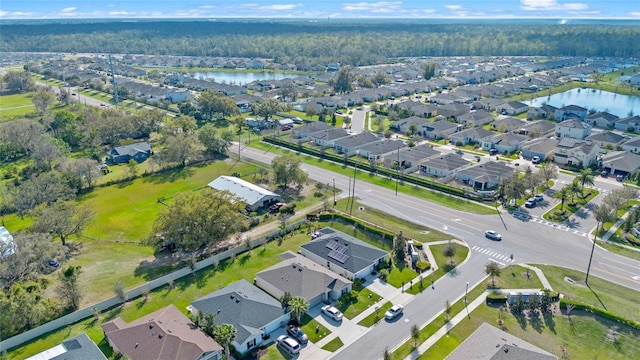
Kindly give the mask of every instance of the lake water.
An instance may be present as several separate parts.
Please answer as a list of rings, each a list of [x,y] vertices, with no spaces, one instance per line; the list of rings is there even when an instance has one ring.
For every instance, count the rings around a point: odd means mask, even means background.
[[[267,72],[193,72],[193,77],[197,79],[202,79],[212,81],[219,83],[237,85],[241,86],[259,80],[280,80],[288,78],[294,78],[298,75]]]
[[[606,111],[620,117],[627,117],[630,111],[634,114],[640,113],[640,97],[624,95],[598,90],[593,91],[589,88],[583,89],[577,88],[568,91],[551,95],[550,97],[546,96],[524,101],[523,102],[531,106],[537,107],[545,103],[557,107],[561,107],[569,105],[577,105],[589,109],[595,109],[598,111]]]

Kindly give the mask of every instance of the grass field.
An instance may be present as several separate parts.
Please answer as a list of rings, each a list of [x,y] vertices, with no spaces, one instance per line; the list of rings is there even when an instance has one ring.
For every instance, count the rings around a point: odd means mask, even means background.
[[[0,96],[0,122],[11,120],[11,119],[33,113],[35,110],[32,100],[33,92],[19,94]]]
[[[637,340],[640,336],[640,330],[636,330],[602,318],[587,312],[574,310],[570,318],[564,313],[556,312],[554,316],[547,315],[528,318],[508,314],[503,318],[506,331],[562,358],[562,348],[571,359],[628,359],[637,358],[640,354],[640,344]],[[534,265],[542,269],[554,289],[568,298],[584,302],[623,315],[638,322],[637,299],[640,293],[596,278],[590,278],[591,290],[583,285],[573,285],[563,279],[567,276],[577,279],[584,279],[584,273],[553,266]],[[481,324],[485,322],[497,326],[498,308],[483,304],[471,313],[471,318],[463,320],[426,352],[420,355],[419,359],[443,359],[461,343]],[[511,282],[511,276],[502,274],[503,287],[508,288],[525,287]],[[618,341],[607,340],[607,333],[615,328],[619,333]],[[516,272],[522,272],[521,268]]]

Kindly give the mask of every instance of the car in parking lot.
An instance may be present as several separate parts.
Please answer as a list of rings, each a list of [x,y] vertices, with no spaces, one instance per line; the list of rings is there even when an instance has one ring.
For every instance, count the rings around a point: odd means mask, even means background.
[[[336,321],[340,321],[343,319],[343,315],[338,309],[333,306],[329,305],[326,305],[321,308],[322,313]]]
[[[487,230],[485,233],[485,237],[489,238],[490,239],[499,241],[502,240],[502,235],[493,230]]]
[[[536,206],[536,199],[534,198],[529,198],[524,204],[525,207],[528,208],[532,208]]]
[[[385,315],[385,319],[390,320],[392,320],[403,313],[403,306],[398,304],[394,304],[390,309],[386,311]]]
[[[288,353],[292,355],[298,354],[300,351],[301,347],[299,343],[294,339],[286,335],[280,335],[277,339],[277,344],[282,348]]]
[[[536,194],[534,197],[534,198],[536,202],[540,202],[544,200],[544,198],[542,194]]]
[[[307,344],[308,342],[308,336],[298,327],[294,325],[290,325],[287,329],[287,334],[295,339],[301,344]]]

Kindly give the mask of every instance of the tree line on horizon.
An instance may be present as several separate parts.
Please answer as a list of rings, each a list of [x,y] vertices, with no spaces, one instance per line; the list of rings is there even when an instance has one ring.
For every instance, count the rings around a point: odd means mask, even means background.
[[[269,58],[278,63],[323,63],[338,62],[345,65],[360,66],[386,63],[389,59],[406,57],[485,56],[533,56],[639,57],[640,49],[636,44],[640,34],[640,27],[627,25],[580,24],[576,25],[481,23],[434,24],[416,23],[351,23],[259,22],[249,24],[245,22],[163,21],[141,22],[50,23],[36,24],[2,24],[1,52],[99,52],[195,56]]]

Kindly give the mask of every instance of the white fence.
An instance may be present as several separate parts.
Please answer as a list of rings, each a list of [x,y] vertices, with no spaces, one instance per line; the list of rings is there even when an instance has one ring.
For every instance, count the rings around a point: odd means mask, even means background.
[[[12,337],[0,342],[0,353],[7,350],[21,345],[47,333],[77,322],[92,316],[96,310],[101,312],[118,305],[123,302],[116,296],[53,320],[38,327]],[[185,276],[192,274],[191,268],[186,267],[141,285],[126,292],[127,299],[133,299],[143,295],[146,291],[150,291],[165,285],[171,280],[175,281]],[[195,267],[195,271],[205,268],[230,257],[236,255],[248,250],[245,244],[238,244],[238,246],[217,254],[211,256],[198,262]],[[279,237],[282,230],[277,230],[266,235],[256,239],[250,240],[251,248],[261,246],[265,240],[270,241]],[[287,226],[287,233],[302,226],[307,220],[301,220]]]

